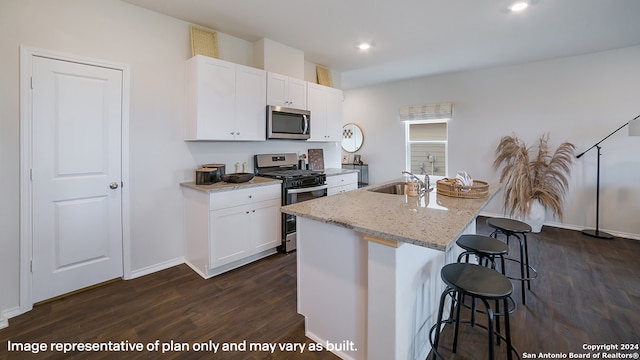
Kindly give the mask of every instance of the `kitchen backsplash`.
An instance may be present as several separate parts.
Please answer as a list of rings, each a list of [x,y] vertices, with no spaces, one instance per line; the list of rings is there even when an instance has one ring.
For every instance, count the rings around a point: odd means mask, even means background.
[[[193,181],[193,169],[207,163],[222,163],[226,165],[226,172],[231,173],[235,172],[235,164],[238,163],[242,164],[246,161],[248,172],[254,172],[253,159],[254,154],[270,153],[293,152],[299,154],[307,154],[309,149],[323,149],[325,165],[325,168],[341,168],[341,150],[340,143],[336,142],[323,143],[302,141],[298,140],[270,140],[262,142],[184,142],[192,156],[193,162],[185,165],[184,172],[184,179],[181,181]]]

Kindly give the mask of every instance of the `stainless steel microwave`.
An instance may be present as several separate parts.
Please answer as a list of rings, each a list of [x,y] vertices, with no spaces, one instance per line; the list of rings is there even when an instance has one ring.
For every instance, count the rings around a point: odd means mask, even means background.
[[[276,106],[267,106],[267,139],[310,139],[311,116],[310,111]]]

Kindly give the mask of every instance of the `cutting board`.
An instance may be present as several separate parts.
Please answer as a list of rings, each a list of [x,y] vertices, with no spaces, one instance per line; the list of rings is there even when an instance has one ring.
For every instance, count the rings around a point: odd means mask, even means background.
[[[323,149],[308,149],[309,165],[310,165],[312,170],[317,171],[323,171],[324,169],[324,162]]]

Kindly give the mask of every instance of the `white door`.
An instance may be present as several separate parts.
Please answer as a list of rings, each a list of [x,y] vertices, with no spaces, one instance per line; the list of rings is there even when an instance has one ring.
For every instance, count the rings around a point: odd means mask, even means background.
[[[32,280],[33,291],[32,302],[36,302],[115,278],[123,276],[122,251],[121,150],[123,72],[119,70],[34,56],[32,79],[32,208],[33,229]]]

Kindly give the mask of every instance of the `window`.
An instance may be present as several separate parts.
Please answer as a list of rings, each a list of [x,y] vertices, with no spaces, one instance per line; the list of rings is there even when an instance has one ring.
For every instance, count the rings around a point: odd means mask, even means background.
[[[407,167],[415,174],[424,174],[440,176],[446,176],[447,172],[447,122],[443,120],[423,120],[421,121],[406,121],[407,157]]]

